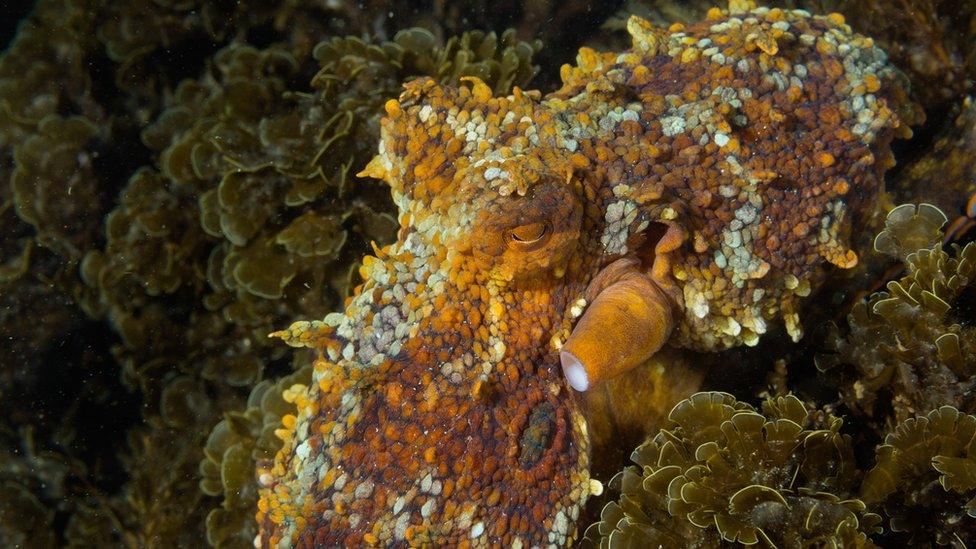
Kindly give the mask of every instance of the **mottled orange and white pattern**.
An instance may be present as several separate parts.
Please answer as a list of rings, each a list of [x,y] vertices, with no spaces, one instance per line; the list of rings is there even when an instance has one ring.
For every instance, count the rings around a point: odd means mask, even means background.
[[[882,174],[892,163],[890,139],[910,133],[896,113],[906,102],[903,82],[871,39],[853,34],[840,16],[760,8],[747,1],[733,0],[727,10],[713,9],[702,23],[665,29],[631,18],[632,49],[618,54],[581,49],[576,67],[562,67],[563,88],[549,95],[522,91],[496,98],[476,77],[449,88],[425,79],[410,82],[399,99],[387,102],[378,154],[363,173],[387,181],[400,211],[399,240],[363,260],[362,283],[343,312],[295,325],[278,335],[291,344],[320,350],[311,386],[293,386],[284,396],[299,407],[279,431],[285,445],[273,462],[261,464],[258,545],[266,547],[322,547],[346,545],[563,546],[577,538],[576,521],[588,496],[603,488],[589,477],[587,432],[575,396],[561,376],[558,353],[590,301],[589,286],[606,267],[624,259],[658,284],[675,312],[670,344],[707,351],[752,343],[781,320],[792,337],[800,338],[799,302],[819,284],[829,265],[850,268],[858,259],[847,243],[861,213],[883,192]]]

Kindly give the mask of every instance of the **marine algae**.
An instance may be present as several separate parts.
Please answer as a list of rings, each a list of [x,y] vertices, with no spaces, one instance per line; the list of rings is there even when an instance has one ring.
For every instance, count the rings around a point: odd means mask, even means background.
[[[886,230],[879,234],[876,241],[883,249],[903,258],[907,270],[904,275],[887,283],[887,288],[856,304],[848,317],[849,334],[835,329],[827,342],[832,352],[817,357],[820,369],[839,367],[842,371],[841,394],[846,405],[881,433],[914,416],[925,414],[943,405],[951,405],[967,413],[975,410],[972,396],[976,370],[976,332],[967,320],[972,304],[972,286],[976,280],[976,244],[942,246],[941,228],[947,217],[932,206],[922,204],[913,217],[907,214],[916,210],[914,205],[899,206],[889,213]],[[905,255],[904,243],[926,246]]]
[[[910,546],[936,545],[968,546],[976,542],[976,416],[965,414],[947,405],[902,422],[889,434],[877,451],[877,464],[867,473],[861,486],[861,496],[868,504],[878,504],[887,519],[891,532],[903,534],[899,539]]]
[[[600,521],[586,530],[587,543],[609,548],[658,546],[715,547],[758,544],[768,547],[833,546],[874,547],[866,537],[876,531],[881,517],[870,512],[850,487],[857,474],[851,437],[840,432],[844,421],[825,411],[810,408],[793,395],[765,400],[761,412],[725,393],[703,391],[677,404],[668,417],[668,426],[635,450],[630,458],[638,467],[628,467],[611,480],[610,489],[620,491],[620,499],[604,506]]]

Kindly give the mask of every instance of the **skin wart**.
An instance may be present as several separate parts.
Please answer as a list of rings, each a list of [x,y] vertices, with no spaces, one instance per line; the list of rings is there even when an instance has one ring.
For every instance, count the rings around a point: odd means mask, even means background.
[[[260,464],[259,547],[391,545],[560,546],[574,542],[581,507],[603,487],[589,476],[589,440],[576,395],[562,375],[560,360],[574,387],[608,378],[667,345],[706,351],[752,343],[779,321],[794,338],[801,337],[798,304],[818,286],[830,264],[848,269],[858,260],[847,244],[860,216],[883,191],[883,172],[894,163],[888,146],[893,137],[911,134],[896,112],[906,104],[903,80],[869,38],[853,34],[840,16],[761,8],[734,0],[726,11],[715,9],[699,24],[661,29],[632,17],[633,48],[620,54],[581,49],[575,66],[562,67],[563,88],[549,95],[521,91],[495,98],[485,84],[471,77],[459,87],[442,87],[427,78],[409,82],[399,100],[387,102],[379,153],[361,174],[386,180],[400,211],[398,241],[363,259],[362,283],[343,311],[275,333],[291,345],[318,349],[311,386],[294,386],[284,394],[299,410],[284,419],[284,446],[273,462]]]

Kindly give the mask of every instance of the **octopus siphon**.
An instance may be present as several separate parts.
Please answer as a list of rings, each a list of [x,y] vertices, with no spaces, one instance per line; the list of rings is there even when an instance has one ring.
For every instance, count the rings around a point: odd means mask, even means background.
[[[576,66],[562,66],[562,88],[548,95],[516,89],[508,96],[495,96],[480,79],[466,76],[456,88],[425,79],[409,81],[399,99],[386,102],[378,153],[359,175],[385,180],[400,211],[397,241],[364,258],[359,285],[343,311],[272,334],[293,346],[318,350],[311,384],[292,386],[283,396],[298,407],[278,432],[285,444],[274,460],[259,464],[258,547],[397,546],[569,546],[577,537],[577,520],[588,497],[601,492],[602,484],[589,475],[589,437],[576,394],[635,367],[666,345],[706,352],[752,344],[777,325],[801,338],[800,305],[832,268],[848,269],[859,261],[849,242],[884,190],[883,173],[894,164],[890,142],[911,135],[907,82],[870,38],[855,34],[841,16],[756,7],[752,0],[732,0],[726,9],[712,8],[703,22],[659,28],[635,16],[627,23],[633,47],[619,54],[580,49]]]

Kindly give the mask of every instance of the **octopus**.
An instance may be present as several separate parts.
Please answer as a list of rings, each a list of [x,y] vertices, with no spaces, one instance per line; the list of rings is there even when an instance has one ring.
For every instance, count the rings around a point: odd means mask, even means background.
[[[763,8],[747,0],[732,0],[726,9],[712,9],[700,23],[659,28],[635,16],[627,24],[634,45],[620,54],[580,49],[576,65],[561,67],[562,88],[548,95],[519,89],[498,97],[479,78],[467,77],[455,88],[422,78],[407,83],[401,97],[386,102],[378,153],[360,174],[387,182],[400,212],[397,241],[363,258],[360,284],[342,311],[274,333],[292,346],[316,349],[312,381],[284,391],[298,411],[283,418],[283,447],[274,459],[259,464],[258,547],[399,546],[566,546],[577,540],[580,509],[604,486],[590,475],[590,440],[579,402],[583,392],[646,361],[664,346],[707,352],[755,343],[776,325],[798,340],[802,335],[799,307],[832,268],[849,269],[859,260],[849,244],[860,220],[884,192],[883,173],[894,164],[890,142],[911,135],[906,81],[871,39],[852,32],[842,16]]]

